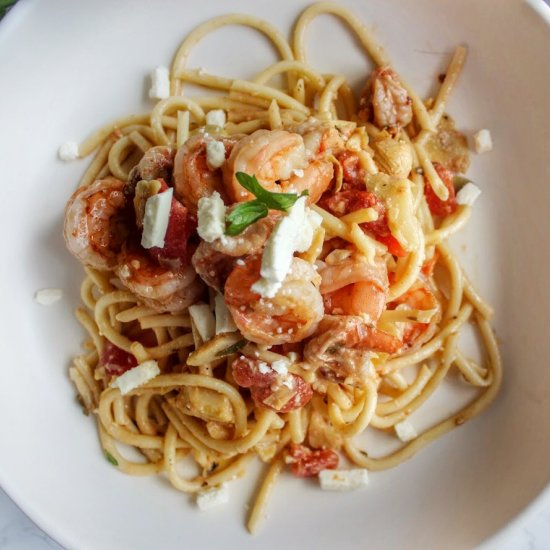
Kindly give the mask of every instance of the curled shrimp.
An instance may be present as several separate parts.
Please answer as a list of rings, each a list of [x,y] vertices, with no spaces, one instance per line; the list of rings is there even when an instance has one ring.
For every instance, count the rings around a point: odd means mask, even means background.
[[[116,266],[118,253],[128,234],[125,211],[126,199],[124,192],[125,183],[113,177],[97,180],[87,187],[80,187],[73,194],[69,200],[65,211],[64,234],[68,249],[86,266],[101,270],[111,270]]]
[[[239,136],[215,138],[207,134],[202,133],[189,138],[178,150],[174,160],[174,187],[175,195],[189,210],[192,214],[196,215],[199,198],[211,196],[214,191],[218,191],[226,203],[226,196],[220,170],[211,168],[207,161],[207,144],[214,140],[220,142],[224,145],[226,158],[231,151]]]
[[[212,242],[201,241],[192,258],[193,265],[197,273],[207,285],[220,291],[233,268],[237,259],[241,257],[260,253],[280,216],[279,212],[271,211],[269,215],[248,226],[244,231],[237,236],[225,236]]]
[[[130,172],[128,179],[129,186],[133,189],[139,180],[147,180],[162,179],[168,183],[171,179],[174,161],[174,150],[168,146],[154,146],[147,150],[139,162]]]
[[[158,264],[142,252],[125,250],[119,254],[118,262],[115,271],[122,284],[132,292],[146,305],[160,312],[180,313],[196,301],[203,289],[203,285],[190,265],[176,270]]]
[[[406,90],[399,81],[397,73],[388,66],[376,68],[367,81],[360,102],[360,110],[357,117],[361,120],[370,120],[380,129],[389,129],[398,130],[408,125],[412,120],[413,115],[412,106],[412,101]]]
[[[246,339],[261,344],[275,345],[301,341],[313,334],[323,316],[323,303],[318,288],[321,279],[312,265],[298,258],[293,259],[290,271],[277,294],[272,298],[263,298],[251,290],[251,286],[260,279],[261,255],[254,255],[246,258],[241,265],[236,265],[226,282],[224,294],[226,303],[238,328]]]
[[[301,135],[283,130],[259,130],[244,137],[236,144],[222,169],[226,191],[233,202],[242,202],[255,199],[254,195],[241,186],[236,177],[237,171],[255,175],[263,186],[272,192],[286,192],[299,193],[306,190],[309,192],[309,203],[315,203],[329,186],[333,176],[333,164],[329,161],[320,159],[308,160],[305,144]]]
[[[319,272],[322,279],[320,290],[323,297],[325,312],[334,314],[357,315],[361,316],[370,323],[375,323],[379,318],[385,307],[388,282],[386,265],[380,258],[373,264],[369,263],[363,255],[350,250],[335,250],[325,259],[332,260],[331,265],[324,263]],[[339,256],[341,261],[333,260]]]
[[[304,358],[309,364],[318,369],[321,376],[331,380],[359,385],[363,385],[367,377],[374,377],[374,370],[370,358],[370,351],[379,351],[392,354],[398,352],[402,347],[400,339],[375,328],[359,316],[343,315],[326,315],[321,322],[314,337],[308,341],[304,349]]]

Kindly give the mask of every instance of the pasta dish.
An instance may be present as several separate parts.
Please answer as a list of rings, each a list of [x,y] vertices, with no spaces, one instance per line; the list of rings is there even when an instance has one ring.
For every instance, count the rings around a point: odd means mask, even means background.
[[[201,509],[226,500],[229,481],[244,474],[252,459],[265,463],[265,476],[250,508],[248,530],[255,532],[277,477],[287,468],[294,476],[318,478],[322,490],[354,489],[367,482],[367,472],[395,467],[430,442],[480,413],[494,400],[502,380],[499,353],[489,321],[493,311],[477,293],[446,241],[466,224],[480,189],[462,175],[469,165],[468,143],[445,110],[464,63],[467,49],[457,47],[434,98],[422,100],[394,67],[364,25],[339,4],[315,3],[298,16],[290,42],[271,24],[247,15],[226,15],[204,22],[184,39],[169,69],[155,68],[150,95],[158,100],[150,113],[124,117],[98,130],[75,149],[74,158],[96,153],[66,208],[64,234],[68,248],[86,270],[76,316],[89,334],[69,371],[85,411],[96,417],[102,449],[109,463],[132,475],[164,474],[179,491],[196,494]],[[220,77],[187,65],[194,46],[208,34],[226,25],[249,26],[270,39],[281,59],[247,79]],[[374,65],[358,95],[341,74],[324,74],[307,62],[306,39],[309,23],[325,12],[343,20]],[[449,377],[459,374],[461,383],[477,388],[476,397],[459,411],[418,432],[410,418]],[[359,436],[367,430],[382,431],[403,442],[397,450],[381,457],[368,452]],[[469,326],[483,346],[478,361],[461,351],[459,336]]]

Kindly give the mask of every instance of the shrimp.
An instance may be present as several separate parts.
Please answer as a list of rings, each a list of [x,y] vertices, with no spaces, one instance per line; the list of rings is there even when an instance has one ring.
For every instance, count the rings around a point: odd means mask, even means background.
[[[333,125],[311,120],[306,122],[293,125],[288,128],[288,131],[296,133],[302,136],[307,156],[309,157],[322,158],[331,155],[337,155],[344,150],[345,142],[349,138],[350,132],[343,133],[343,136]]]
[[[260,253],[263,248],[275,225],[282,215],[278,212],[272,211],[267,217],[263,218],[247,227],[244,231],[237,236],[226,236],[211,243],[202,240],[192,258],[193,265],[197,273],[207,285],[220,291],[233,268],[236,260],[241,257]]]
[[[304,141],[301,135],[282,130],[266,130],[262,129],[242,138],[233,149],[222,169],[224,181],[227,193],[233,202],[242,202],[255,199],[254,195],[241,186],[236,177],[237,171],[255,175],[263,186],[271,192],[288,192],[299,193],[306,190],[309,192],[309,203],[315,203],[329,186],[333,176],[333,166],[330,161],[319,159],[309,160]]]
[[[128,177],[128,184],[132,190],[139,180],[146,180],[162,179],[168,183],[171,179],[174,161],[174,150],[168,146],[155,146],[147,150],[137,165],[132,168]]]
[[[403,322],[403,334],[402,338],[404,349],[416,349],[432,338],[437,329],[437,325],[441,319],[442,313],[442,308],[441,303],[436,294],[434,286],[427,280],[422,277],[404,294],[392,302],[388,304],[388,309],[415,309],[423,311],[433,311],[432,317],[429,323],[414,322]]]
[[[402,345],[399,339],[375,328],[367,323],[360,316],[342,315],[326,315],[320,323],[316,335],[306,345],[304,349],[304,360],[318,370],[322,377],[336,381],[349,383],[362,386],[366,379],[375,375],[370,358],[370,351],[378,351],[391,354],[396,353],[401,349]]]
[[[380,129],[398,130],[408,125],[412,120],[413,115],[412,106],[412,101],[404,87],[400,83],[397,73],[391,67],[386,66],[375,69],[367,81],[359,103],[360,107],[358,114],[358,119],[365,122],[370,120]]]
[[[205,133],[195,135],[189,139],[178,149],[174,161],[174,187],[175,195],[189,210],[192,214],[196,215],[199,198],[211,196],[214,191],[218,191],[226,203],[227,199],[222,180],[220,169],[213,169],[208,165],[206,149],[208,143],[215,140],[224,144],[226,157],[227,157],[240,136],[214,138]]]
[[[86,266],[100,270],[111,270],[117,265],[117,255],[128,235],[127,218],[125,210],[126,198],[123,191],[125,183],[113,177],[108,177],[104,179],[97,180],[88,186],[78,188],[73,194],[69,200],[65,211],[64,234],[68,249]]]
[[[136,295],[143,303],[159,312],[180,313],[196,301],[204,288],[201,282],[190,265],[177,270],[168,268],[157,264],[145,254],[137,251],[124,250],[119,255],[115,272],[123,285]]]
[[[275,345],[300,341],[314,333],[323,315],[323,303],[318,287],[321,279],[311,264],[298,258],[293,259],[290,271],[277,294],[272,298],[263,298],[251,290],[251,286],[260,278],[261,255],[254,255],[246,258],[243,265],[236,265],[226,282],[224,294],[226,303],[238,328],[246,339],[261,344]]]
[[[335,250],[325,259],[332,260],[329,266],[326,262],[319,271],[322,279],[320,290],[323,297],[325,312],[336,314],[359,315],[369,322],[374,323],[378,320],[385,307],[386,296],[388,287],[388,281],[386,265],[381,259],[377,259],[374,265],[368,262],[362,255],[350,250]],[[337,253],[342,258],[338,261]]]

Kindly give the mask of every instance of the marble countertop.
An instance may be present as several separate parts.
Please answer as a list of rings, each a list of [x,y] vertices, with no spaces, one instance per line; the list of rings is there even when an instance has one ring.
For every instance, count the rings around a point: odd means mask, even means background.
[[[60,546],[36,526],[25,515],[9,498],[0,488],[0,550],[61,550]],[[513,526],[512,530],[506,534],[505,540],[498,543],[498,550],[550,550],[550,494],[546,494],[541,504],[524,520]]]

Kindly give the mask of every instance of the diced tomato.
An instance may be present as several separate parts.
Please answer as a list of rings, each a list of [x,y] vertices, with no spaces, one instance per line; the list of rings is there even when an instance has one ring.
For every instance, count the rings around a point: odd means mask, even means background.
[[[255,386],[251,387],[251,394],[253,399],[257,405],[269,408],[278,412],[284,413],[301,408],[307,404],[311,399],[313,395],[313,390],[310,384],[298,375],[290,374],[293,384],[292,390],[295,394],[280,408],[276,408],[264,402],[274,393],[271,386]]]
[[[148,250],[149,254],[160,263],[170,263],[175,261],[182,265],[186,264],[189,259],[189,240],[196,231],[197,225],[197,220],[189,213],[188,209],[175,198],[172,198],[171,208],[170,212],[168,225],[165,237],[165,243],[164,247],[153,247]],[[160,178],[161,186],[161,193],[168,190],[168,185]]]
[[[107,373],[112,376],[118,376],[131,369],[137,366],[137,360],[133,355],[125,351],[108,341],[107,341],[101,353],[99,364],[104,367]]]
[[[336,452],[330,449],[321,449],[313,450],[303,445],[291,444],[288,451],[287,458],[291,465],[291,470],[294,475],[298,477],[313,477],[318,475],[320,471],[327,469],[334,469],[338,467],[339,458]]]
[[[365,190],[365,171],[361,165],[359,157],[354,153],[350,151],[345,151],[336,156],[343,170],[343,184],[342,191],[353,190],[358,190],[362,191]]]
[[[439,258],[439,253],[437,248],[430,259],[425,261],[421,269],[422,274],[426,277],[432,276],[434,270]]]
[[[339,216],[365,208],[373,208],[378,214],[378,219],[372,222],[360,224],[360,226],[364,231],[383,244],[387,246],[390,254],[400,257],[407,255],[405,251],[397,240],[391,233],[388,224],[385,205],[375,194],[368,191],[363,191],[350,190],[337,193],[327,198],[323,199],[321,206],[326,208],[334,214]]]
[[[258,360],[249,358],[244,356],[240,356],[232,362],[232,372],[236,383],[240,386],[245,388],[258,387],[268,387],[275,383],[277,376],[276,372],[270,369],[268,373],[261,373],[259,367],[261,362]]]
[[[453,172],[449,170],[439,163],[434,163],[434,167],[439,176],[449,191],[449,196],[447,200],[443,201],[436,196],[426,176],[424,190],[426,200],[431,213],[436,216],[445,216],[451,214],[456,211],[457,206],[453,181],[454,176]]]

